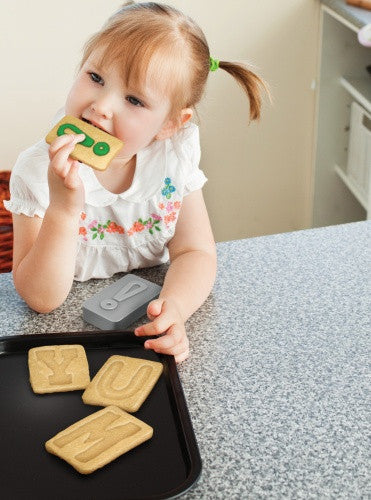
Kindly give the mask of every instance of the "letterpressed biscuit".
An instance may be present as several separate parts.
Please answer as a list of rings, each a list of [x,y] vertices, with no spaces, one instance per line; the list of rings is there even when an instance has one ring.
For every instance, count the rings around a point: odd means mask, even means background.
[[[137,411],[149,394],[160,376],[163,369],[162,363],[148,360],[117,355],[110,357],[97,373],[83,393],[82,398],[85,404],[102,406],[115,405],[129,412],[133,412]]]
[[[89,474],[152,437],[154,431],[150,426],[133,416],[114,406],[109,406],[86,417],[60,432],[45,443],[45,447],[48,452],[62,458],[82,474]]]
[[[45,139],[47,143],[51,144],[56,137],[65,134],[85,134],[85,140],[75,145],[74,149],[70,155],[73,159],[78,160],[96,169],[101,171],[106,169],[111,161],[123,146],[123,142],[119,139],[98,128],[71,115],[67,115],[58,122],[48,134]]]
[[[45,346],[33,348],[28,351],[28,361],[30,377],[30,381],[32,388],[35,393],[41,393],[63,392],[83,389],[90,383],[89,367],[84,347],[81,345],[69,345],[57,345]]]

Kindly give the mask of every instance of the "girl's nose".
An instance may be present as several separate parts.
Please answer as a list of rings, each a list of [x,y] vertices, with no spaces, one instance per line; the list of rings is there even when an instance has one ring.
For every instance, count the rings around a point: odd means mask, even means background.
[[[94,114],[101,116],[105,119],[111,119],[113,115],[111,106],[109,104],[107,99],[105,100],[101,99],[93,102],[90,107]]]

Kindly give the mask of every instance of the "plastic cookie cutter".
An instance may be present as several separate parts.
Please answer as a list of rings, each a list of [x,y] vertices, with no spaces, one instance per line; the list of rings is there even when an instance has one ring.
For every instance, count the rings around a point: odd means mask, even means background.
[[[89,148],[93,146],[93,152],[98,156],[104,156],[109,153],[110,147],[108,143],[104,142],[98,142],[94,145],[94,139],[93,139],[77,126],[73,124],[68,123],[64,123],[58,128],[57,133],[58,136],[64,135],[67,129],[77,134],[84,134],[85,136],[84,141],[80,142],[79,145],[84,146]]]
[[[128,283],[122,287],[123,288],[111,298],[107,299],[101,301],[100,305],[103,309],[107,310],[111,310],[116,309],[119,303],[142,292],[148,288],[147,284],[137,281],[138,282],[134,282]]]
[[[133,274],[127,274],[88,299],[83,304],[83,317],[85,321],[103,330],[113,330],[124,329],[142,317],[146,315],[147,307],[150,301],[158,297],[161,290],[161,286]]]

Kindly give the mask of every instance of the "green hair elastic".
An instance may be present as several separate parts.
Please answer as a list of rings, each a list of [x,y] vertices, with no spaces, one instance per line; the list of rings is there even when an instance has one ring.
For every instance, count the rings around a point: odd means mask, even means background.
[[[219,67],[219,61],[210,56],[210,71],[216,71]]]

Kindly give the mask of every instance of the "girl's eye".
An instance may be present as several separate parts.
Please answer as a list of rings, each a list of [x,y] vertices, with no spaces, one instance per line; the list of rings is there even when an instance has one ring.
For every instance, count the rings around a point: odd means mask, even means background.
[[[92,81],[96,83],[103,84],[104,82],[102,78],[96,73],[94,72],[90,72],[89,74]]]
[[[133,96],[127,96],[126,98],[129,103],[135,106],[143,107],[144,106],[142,102]]]

